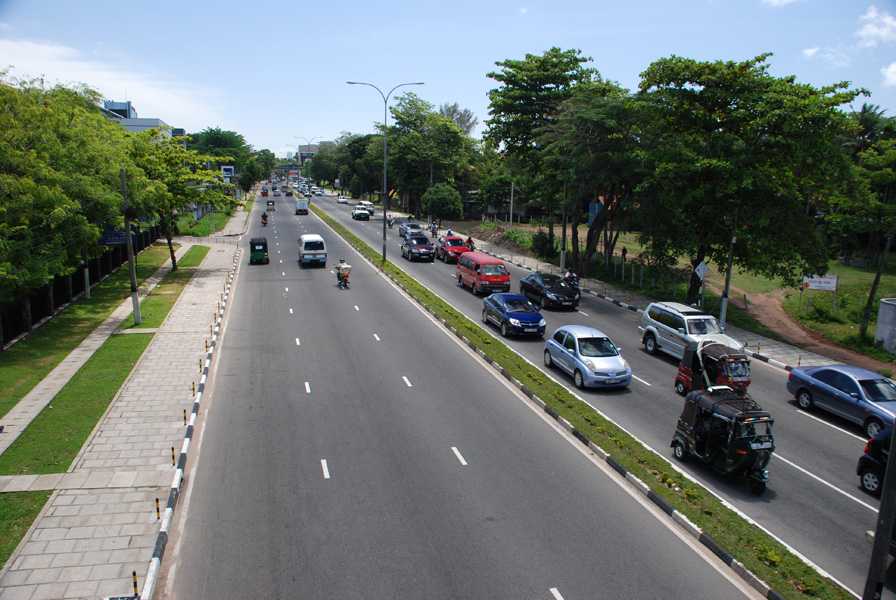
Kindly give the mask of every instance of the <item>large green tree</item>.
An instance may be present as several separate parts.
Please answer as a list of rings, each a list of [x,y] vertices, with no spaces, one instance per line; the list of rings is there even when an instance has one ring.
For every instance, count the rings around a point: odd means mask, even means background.
[[[849,163],[841,141],[850,124],[840,108],[859,94],[844,82],[818,88],[797,82],[793,77],[776,77],[768,74],[767,54],[743,62],[707,62],[673,56],[655,61],[641,75],[639,99],[645,106],[641,137],[650,171],[639,190],[644,240],[655,254],[686,255],[694,268],[707,259],[724,266],[731,252],[736,266],[747,271],[794,282],[801,274],[825,271],[829,252],[814,219],[816,208],[839,189],[849,174]],[[694,303],[700,284],[699,277],[692,275],[687,300]]]
[[[424,213],[441,221],[443,219],[456,219],[462,217],[463,213],[463,206],[460,194],[454,187],[446,183],[438,183],[429,188],[422,196],[422,206]]]

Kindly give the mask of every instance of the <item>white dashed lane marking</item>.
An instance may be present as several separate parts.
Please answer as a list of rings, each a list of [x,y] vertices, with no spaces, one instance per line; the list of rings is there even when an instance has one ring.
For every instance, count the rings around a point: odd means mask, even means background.
[[[648,386],[652,386],[652,384],[651,384],[645,380],[637,376],[633,375],[632,376],[633,378],[642,383]]]
[[[304,384],[306,392],[306,394],[310,394],[311,392],[310,383],[306,381]]]
[[[358,305],[354,305],[354,309],[357,311],[359,311],[359,309]]]
[[[295,338],[295,342],[297,347],[300,346],[300,338],[296,337],[298,338]]]
[[[451,449],[462,466],[467,466],[468,464],[460,452],[456,447],[451,447]]]
[[[551,594],[555,600],[564,600],[563,596],[560,593],[557,588],[550,588],[550,590],[549,590]]]
[[[376,341],[381,341],[379,336],[377,335],[379,334],[374,333],[373,336]]]
[[[289,313],[290,315],[294,314],[293,308],[289,308]]]
[[[413,387],[411,383],[407,377],[406,376],[402,376],[402,378],[407,387],[411,388],[412,387]]]
[[[321,467],[324,480],[325,479],[330,479],[330,473],[328,468],[328,464],[326,459],[321,459]]]

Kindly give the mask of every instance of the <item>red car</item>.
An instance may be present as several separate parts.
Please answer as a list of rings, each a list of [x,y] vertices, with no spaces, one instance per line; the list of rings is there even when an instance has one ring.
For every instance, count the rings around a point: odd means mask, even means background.
[[[435,253],[435,257],[446,263],[451,262],[456,262],[461,254],[472,251],[466,244],[465,240],[459,236],[452,235],[440,237],[436,245]]]

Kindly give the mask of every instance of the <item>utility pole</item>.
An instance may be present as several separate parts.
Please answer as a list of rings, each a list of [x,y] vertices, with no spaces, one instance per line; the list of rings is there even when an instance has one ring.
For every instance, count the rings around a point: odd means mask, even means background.
[[[734,220],[734,225],[730,242],[724,288],[721,300],[719,321],[721,330],[724,331],[726,327],[727,308],[729,299],[730,285],[733,266],[733,259],[734,247],[736,243],[736,236],[738,219],[736,212]]]
[[[125,168],[120,168],[120,189],[124,202],[124,222],[126,237],[126,246],[127,250],[129,274],[131,289],[131,295],[133,307],[134,321],[135,325],[140,325],[142,322],[136,276],[136,270],[131,227],[130,228],[131,212],[127,194],[126,173]]]
[[[512,226],[513,220],[513,215],[514,193],[514,183],[515,182],[511,181],[510,207],[509,217],[509,221]]]
[[[864,589],[862,600],[881,600],[885,575],[890,544],[893,536],[894,514],[896,510],[896,467],[893,463],[896,455],[896,435],[890,435],[889,452],[883,485],[875,535],[866,583]]]

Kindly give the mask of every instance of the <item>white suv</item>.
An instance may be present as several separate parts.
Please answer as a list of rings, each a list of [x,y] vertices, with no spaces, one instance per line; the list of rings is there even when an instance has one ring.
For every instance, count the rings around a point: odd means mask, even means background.
[[[642,321],[639,329],[645,349],[650,355],[661,351],[679,359],[683,357],[686,346],[708,339],[719,342],[738,350],[743,349],[743,344],[722,332],[715,317],[683,304],[671,302],[656,302],[650,304],[642,314]]]

